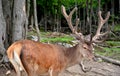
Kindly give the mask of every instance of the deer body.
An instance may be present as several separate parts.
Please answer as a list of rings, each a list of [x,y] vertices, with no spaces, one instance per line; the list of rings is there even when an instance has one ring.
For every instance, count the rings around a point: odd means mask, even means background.
[[[22,41],[18,41],[14,43],[8,48],[7,52],[9,60],[13,63],[14,68],[15,67],[17,66],[16,72],[18,71],[20,67],[29,74],[27,75],[29,76],[33,76],[42,75],[49,72],[52,68],[53,72],[53,74],[57,75],[60,72],[66,68],[80,62],[83,57],[82,50],[79,44],[78,44],[75,46],[74,47],[66,48],[62,46],[58,45],[48,44],[38,42],[30,40],[20,40]],[[16,62],[17,61],[17,57],[18,55],[18,57],[20,61],[21,62]],[[15,55],[14,53],[15,51],[17,55]],[[86,54],[89,55],[91,54]],[[81,50],[81,54],[80,52]],[[13,60],[14,62],[12,62]],[[22,63],[22,67],[21,65]],[[91,56],[92,58],[92,55]],[[17,64],[14,64],[15,63]]]

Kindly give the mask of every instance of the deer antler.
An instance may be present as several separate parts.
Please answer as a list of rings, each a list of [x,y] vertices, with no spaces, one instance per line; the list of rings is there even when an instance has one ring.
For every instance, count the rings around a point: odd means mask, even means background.
[[[76,19],[76,23],[75,26],[73,26],[72,21],[72,15],[73,15],[76,10],[77,12],[77,7],[76,7],[71,11],[69,15],[66,13],[66,10],[64,6],[62,4],[61,9],[62,13],[65,18],[66,19],[70,29],[71,29],[72,33],[76,35],[75,37],[78,39],[83,40],[83,36],[84,37],[82,33],[79,32],[78,34],[77,29],[79,23],[79,19],[80,18]]]
[[[101,34],[100,32],[103,25],[106,23],[110,16],[110,12],[108,12],[106,18],[104,20],[101,15],[101,11],[99,11],[98,14],[99,22],[98,20],[99,24],[98,22],[98,27],[95,35],[92,39],[93,42],[103,42],[96,39],[98,39],[102,36],[103,36],[109,33],[109,31],[106,32]]]

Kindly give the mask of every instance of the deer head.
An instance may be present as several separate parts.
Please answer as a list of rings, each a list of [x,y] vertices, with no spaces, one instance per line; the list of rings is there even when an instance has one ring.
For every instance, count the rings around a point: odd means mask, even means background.
[[[77,7],[76,7],[71,11],[69,15],[66,13],[66,10],[64,6],[62,4],[61,9],[62,13],[66,20],[70,29],[74,35],[74,36],[78,41],[79,39],[79,46],[81,47],[80,50],[82,50],[82,53],[84,57],[86,57],[90,59],[94,57],[93,54],[93,49],[94,51],[93,44],[94,43],[98,43],[104,41],[99,39],[101,38],[101,37],[109,33],[109,31],[108,31],[104,33],[100,33],[102,26],[106,23],[109,18],[110,14],[110,12],[108,12],[106,17],[104,20],[101,15],[101,11],[98,12],[98,16],[99,20],[98,23],[99,21],[97,31],[95,35],[96,36],[91,37],[90,35],[84,36],[81,32],[77,32],[77,30],[79,22],[79,18],[76,19],[75,27],[74,25],[73,27],[72,20],[72,15],[73,15],[76,10],[77,12]]]

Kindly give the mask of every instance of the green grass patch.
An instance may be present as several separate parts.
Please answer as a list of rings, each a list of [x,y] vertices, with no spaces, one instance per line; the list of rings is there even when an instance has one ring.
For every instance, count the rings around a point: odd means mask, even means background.
[[[114,31],[120,31],[120,24],[118,24],[114,26]]]
[[[64,34],[62,36],[61,33],[55,33],[55,36],[51,36],[53,35],[53,32],[40,32],[41,37],[40,35],[41,38],[41,42],[43,42],[48,43],[46,42],[55,43],[59,42],[64,43],[71,43],[72,39],[73,41],[74,39],[72,36]],[[29,32],[28,33],[28,39],[31,39],[31,35],[36,36],[37,36],[37,33],[35,31],[31,31]],[[60,35],[59,36],[59,34],[60,34]]]
[[[110,46],[120,46],[120,41],[106,41],[107,45]]]
[[[74,39],[72,36],[64,34],[62,36],[61,33],[57,33],[53,34],[53,32],[41,32],[41,42],[45,42],[46,44],[46,42],[55,43],[59,42],[64,43],[71,43],[72,39],[73,41]],[[60,34],[60,35],[59,36],[59,34]],[[55,36],[54,37],[54,35],[55,35]]]
[[[107,41],[106,44],[107,42],[107,47],[102,47],[102,49],[98,49],[97,47],[96,52],[97,53],[104,56],[110,57],[115,59],[120,60],[120,41]]]
[[[26,34],[28,34],[28,36],[33,35],[37,35],[36,31],[30,31]]]
[[[41,39],[41,42],[49,42],[54,43],[58,42],[65,43],[71,43],[72,40],[74,40],[74,38],[70,36],[62,36],[60,37],[46,37]]]

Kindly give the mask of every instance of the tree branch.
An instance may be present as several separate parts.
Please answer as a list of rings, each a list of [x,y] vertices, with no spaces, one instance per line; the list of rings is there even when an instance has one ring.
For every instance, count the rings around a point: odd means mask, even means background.
[[[117,65],[120,65],[120,61],[118,60],[117,60],[103,56],[99,55],[100,54],[95,54],[95,56],[101,58],[106,61]]]

